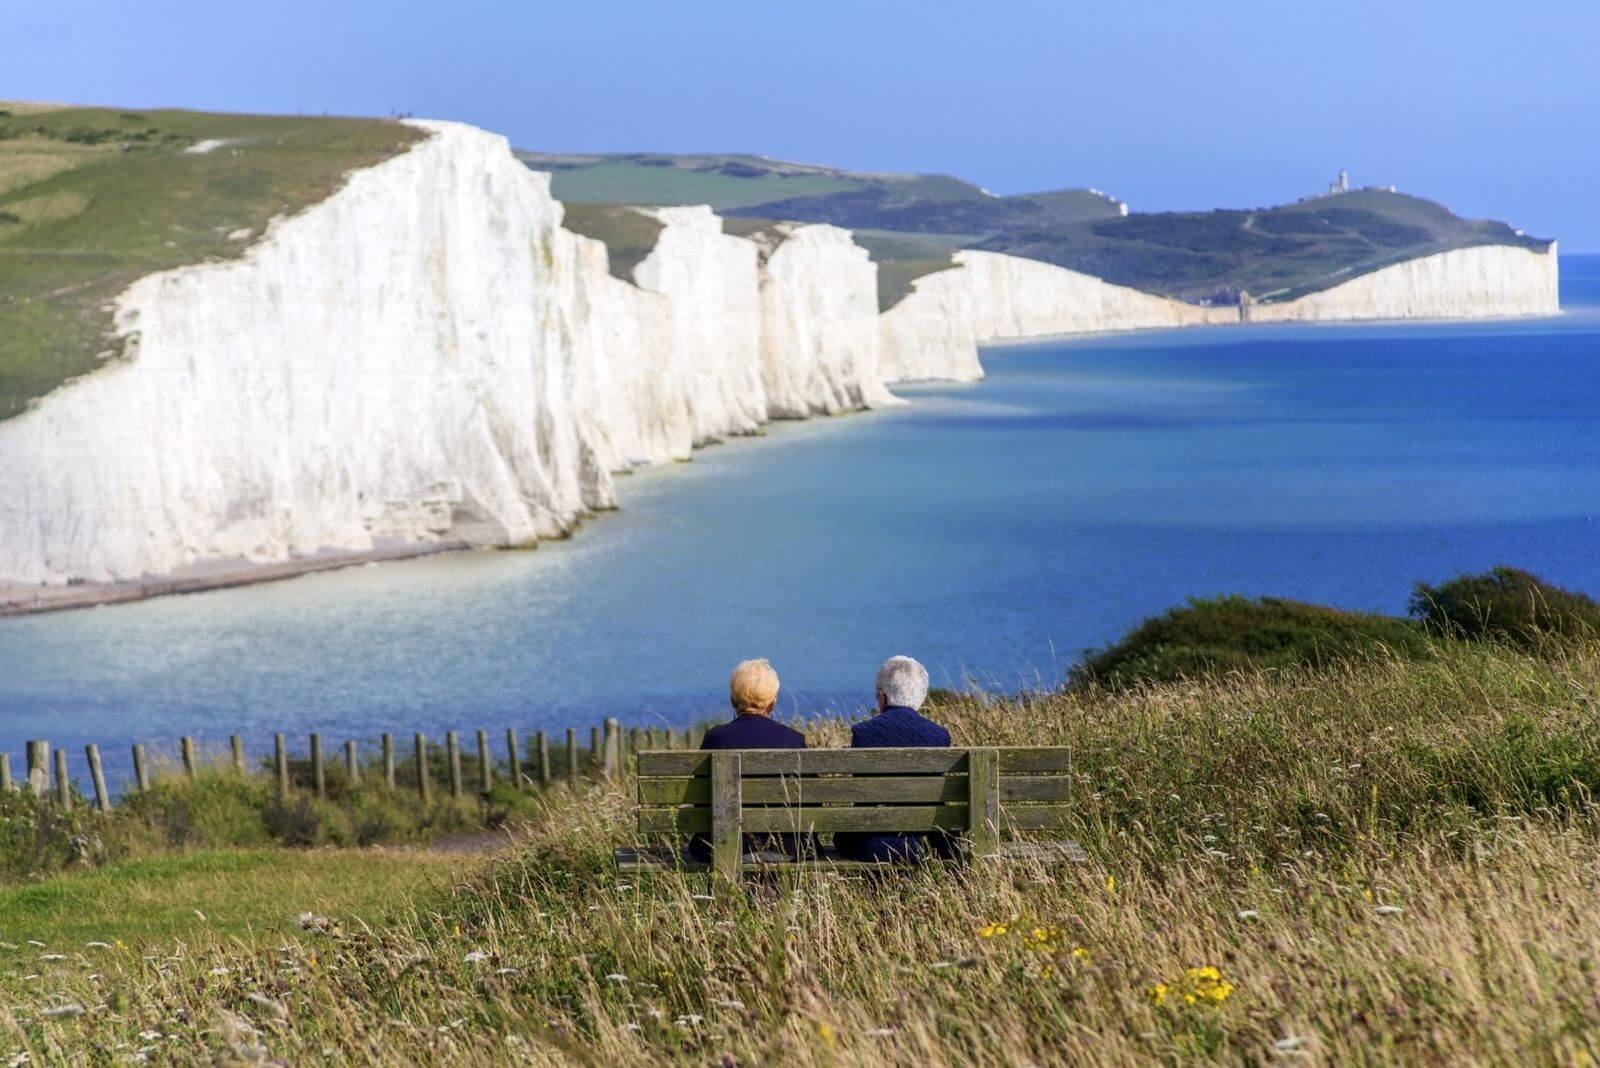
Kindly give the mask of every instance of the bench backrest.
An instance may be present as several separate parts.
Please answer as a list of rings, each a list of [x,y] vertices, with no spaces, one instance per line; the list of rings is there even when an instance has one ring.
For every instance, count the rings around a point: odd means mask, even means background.
[[[639,830],[646,834],[710,834],[717,870],[737,873],[744,833],[865,831],[907,833],[941,830],[966,832],[975,856],[994,853],[1000,835],[1011,831],[1051,829],[1063,825],[1069,791],[1070,755],[1065,747],[940,748],[692,751],[649,750],[638,753]]]

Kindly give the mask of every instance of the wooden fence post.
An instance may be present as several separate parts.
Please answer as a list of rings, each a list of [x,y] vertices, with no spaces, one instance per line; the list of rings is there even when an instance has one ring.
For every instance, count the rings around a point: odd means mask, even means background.
[[[653,750],[663,748],[661,741],[661,733],[656,727],[649,727],[646,733],[646,748]]]
[[[144,746],[140,744],[133,744],[132,749],[132,755],[137,789],[141,792],[147,792],[150,788],[150,773]]]
[[[280,799],[286,799],[290,790],[290,778],[288,761],[284,735],[277,732],[274,736],[274,755],[278,794]]]
[[[617,718],[608,718],[605,723],[605,747],[604,774],[607,779],[614,781],[620,777],[622,763],[621,746],[621,729]]]
[[[479,728],[476,732],[477,751],[479,764],[479,781],[480,791],[483,795],[487,795],[491,792],[493,783],[493,771],[486,730]]]
[[[353,740],[347,740],[345,744],[346,772],[350,786],[359,785],[360,777],[357,742]]]
[[[320,733],[311,733],[310,738],[310,752],[315,792],[318,799],[326,799],[326,773]]]
[[[568,727],[566,733],[567,773],[569,785],[575,788],[578,784],[579,780],[577,735],[574,728]]]
[[[742,757],[738,751],[717,751],[712,753],[711,770],[712,804],[711,829],[714,874],[717,878],[738,881],[743,850],[741,820],[742,792]]]
[[[636,756],[642,747],[642,739],[643,733],[641,728],[637,727],[632,727],[628,733],[628,751],[630,755]]]
[[[517,733],[514,728],[508,728],[506,732],[509,772],[513,789],[520,790],[524,784],[518,747]]]
[[[602,726],[591,727],[589,759],[591,769],[603,770],[605,758],[604,756]]]
[[[463,789],[458,732],[454,730],[449,730],[446,739],[450,790],[453,798],[460,799],[463,793]]]
[[[431,780],[428,759],[428,747],[425,735],[419,732],[415,734],[415,757],[417,768],[417,781],[420,798],[424,805],[429,804],[431,797]]]
[[[392,791],[396,788],[396,768],[392,734],[385,733],[381,736],[382,758],[384,773],[384,780],[386,788]]]
[[[536,735],[536,740],[539,780],[541,787],[549,787],[551,780],[551,767],[548,734],[545,730],[539,730]]]
[[[95,791],[96,805],[99,812],[106,813],[110,811],[110,801],[103,772],[101,760],[97,745],[89,743],[86,747],[86,756],[90,769],[93,786]]]
[[[181,739],[181,746],[182,762],[187,776],[191,781],[197,777],[197,766],[193,738],[184,735]]]
[[[57,800],[63,809],[71,810],[72,804],[71,788],[68,774],[68,761],[65,749],[56,749],[55,754]]]
[[[1000,820],[998,752],[992,748],[968,750],[969,816],[969,842],[972,856],[976,858],[991,857],[997,854]]]
[[[27,740],[26,745],[28,784],[35,796],[42,799],[48,793],[49,769],[49,743],[45,740]]]
[[[10,764],[10,754],[6,752],[0,752],[0,791],[10,791],[13,787],[12,776]]]
[[[665,733],[665,747],[670,750],[678,748],[678,739],[676,729],[668,727]]]
[[[235,772],[243,776],[246,772],[246,765],[242,739],[238,734],[230,735],[230,745],[232,760],[232,765]]]

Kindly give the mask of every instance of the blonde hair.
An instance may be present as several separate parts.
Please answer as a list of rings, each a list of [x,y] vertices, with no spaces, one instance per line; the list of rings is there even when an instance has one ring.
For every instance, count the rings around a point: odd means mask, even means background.
[[[730,675],[729,684],[731,704],[736,712],[742,714],[766,714],[775,706],[780,687],[779,676],[765,658],[748,660],[739,663]]]

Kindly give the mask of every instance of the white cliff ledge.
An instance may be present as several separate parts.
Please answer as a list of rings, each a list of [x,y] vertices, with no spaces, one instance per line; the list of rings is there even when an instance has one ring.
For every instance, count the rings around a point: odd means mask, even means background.
[[[979,379],[978,342],[1038,335],[1238,322],[1239,310],[1196,307],[1034,261],[984,252],[959,252],[959,267],[920,278],[909,296],[879,316],[875,267],[846,231],[823,225],[791,225],[774,247],[727,234],[707,207],[654,209],[664,229],[628,284],[609,273],[605,245],[565,230],[547,178],[516,161],[503,138],[459,124],[425,122],[431,136],[399,156],[357,173],[327,201],[275,224],[242,258],[142,277],[119,296],[116,323],[133,341],[128,358],[60,388],[0,427],[0,585],[136,582],[235,560],[284,568],[283,562],[455,545],[516,546],[567,533],[588,513],[615,505],[614,470],[686,457],[698,443],[754,431],[768,420],[848,411],[893,402],[886,385],[914,379]],[[1487,246],[1406,262],[1289,303],[1248,308],[1250,320],[1542,314],[1556,311],[1556,254]]]

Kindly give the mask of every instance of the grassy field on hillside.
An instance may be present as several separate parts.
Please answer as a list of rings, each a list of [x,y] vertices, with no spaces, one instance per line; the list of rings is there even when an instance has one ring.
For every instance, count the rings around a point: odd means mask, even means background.
[[[39,110],[0,106],[0,292],[0,420],[16,414],[29,401],[117,355],[108,303],[120,289],[141,275],[176,266],[238,255],[274,216],[292,213],[329,196],[349,171],[375,163],[411,144],[421,132],[391,121],[82,108]]]
[[[650,204],[706,203],[725,215],[831,224],[852,229],[881,265],[880,307],[886,309],[905,296],[916,278],[949,265],[949,254],[957,248],[979,248],[1049,262],[1121,284],[1190,301],[1234,303],[1242,289],[1257,299],[1287,300],[1402,261],[1450,249],[1495,243],[1542,250],[1548,242],[1520,235],[1502,222],[1461,219],[1436,202],[1380,189],[1365,189],[1263,209],[1124,214],[1119,202],[1086,188],[996,197],[971,183],[947,176],[871,174],[748,156],[523,154],[518,155],[534,168],[552,170],[554,195],[566,201]]]
[[[618,880],[608,851],[634,839],[626,785],[558,790],[529,817],[516,847],[452,889],[417,892],[417,907],[362,915],[362,905],[285,900],[284,912],[310,910],[343,923],[269,943],[241,941],[199,925],[179,938],[164,932],[120,955],[66,944],[69,929],[0,979],[0,1051],[48,1061],[86,1050],[141,1051],[175,1062],[262,1057],[380,1063],[964,1064],[1214,1062],[1583,1064],[1600,1043],[1600,915],[1592,906],[1600,881],[1600,645],[1582,640],[1534,653],[1500,643],[1449,642],[1411,658],[1374,649],[1319,671],[1297,668],[1107,691],[1090,686],[1060,693],[942,698],[933,712],[962,743],[1070,745],[1078,788],[1071,833],[1092,855],[1089,865],[922,868],[871,880],[810,871],[731,891],[695,874]],[[812,745],[840,745],[844,723],[807,723]],[[34,917],[11,908],[4,938],[18,943]]]
[[[1379,190],[1359,190],[1266,209],[1144,214],[1075,225],[1017,229],[990,237],[977,247],[1042,260],[1114,282],[1193,301],[1235,302],[1241,289],[1260,299],[1287,300],[1398,262],[1454,248],[1498,244],[1543,250],[1547,242],[1519,235],[1504,223],[1459,218],[1440,205],[1421,198]]]
[[[653,206],[707,204],[719,211],[797,196],[829,194],[862,188],[864,182],[829,168],[781,163],[752,156],[728,155],[663,155],[643,153],[613,156],[518,151],[518,158],[534,169],[552,172],[552,193],[565,203],[639,204]]]
[[[627,282],[634,282],[633,271],[654,249],[664,224],[650,215],[624,205],[587,204],[577,203],[565,206],[562,225],[565,229],[600,241],[607,246],[609,273]]]

